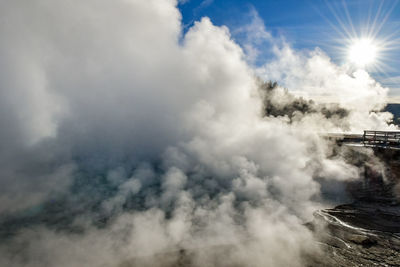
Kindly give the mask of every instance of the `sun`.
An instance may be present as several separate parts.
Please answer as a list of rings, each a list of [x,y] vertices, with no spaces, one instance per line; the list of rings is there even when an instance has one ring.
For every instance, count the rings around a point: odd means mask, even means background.
[[[376,62],[378,55],[379,50],[377,45],[376,45],[372,39],[364,38],[359,39],[353,40],[348,48],[348,58],[349,62],[360,68],[364,68]]]

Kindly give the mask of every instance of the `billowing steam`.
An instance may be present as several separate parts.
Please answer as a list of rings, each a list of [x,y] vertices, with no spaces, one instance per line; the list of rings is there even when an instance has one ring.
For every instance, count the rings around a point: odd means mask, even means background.
[[[336,121],[340,122],[349,115],[349,111],[347,109],[340,107],[338,103],[324,104],[315,104],[313,100],[306,100],[301,97],[296,97],[290,94],[287,89],[280,88],[276,82],[273,83],[271,81],[260,84],[260,89],[263,100],[263,106],[264,116],[283,117],[287,117],[292,122],[300,120],[308,114],[321,113],[325,119],[333,120],[336,117]]]
[[[199,21],[184,35],[181,31],[180,14],[174,0],[88,0],[84,1],[38,0],[0,1],[0,115],[0,199],[1,225],[0,266],[208,266],[303,266],[305,255],[319,253],[312,236],[303,224],[321,204],[321,184],[317,178],[341,180],[358,178],[359,170],[339,157],[331,157],[331,148],[319,134],[329,132],[358,131],[365,129],[387,129],[391,116],[377,111],[384,105],[387,92],[364,71],[349,73],[348,69],[334,65],[325,54],[317,50],[308,55],[299,54],[286,45],[275,46],[276,59],[255,70],[246,63],[244,51],[231,38],[228,28],[214,26],[207,17]],[[276,80],[289,90],[261,83],[257,75],[267,80]],[[308,100],[318,95],[314,103]]]

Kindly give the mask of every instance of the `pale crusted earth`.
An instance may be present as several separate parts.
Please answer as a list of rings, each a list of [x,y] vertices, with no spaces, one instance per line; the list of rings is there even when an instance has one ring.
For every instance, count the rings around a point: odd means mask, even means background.
[[[324,255],[316,259],[311,255],[309,266],[400,266],[400,205],[392,193],[392,185],[385,185],[378,188],[364,190],[358,200],[351,204],[341,205],[334,208],[315,212],[315,220],[310,225],[316,234],[318,241],[321,245]]]

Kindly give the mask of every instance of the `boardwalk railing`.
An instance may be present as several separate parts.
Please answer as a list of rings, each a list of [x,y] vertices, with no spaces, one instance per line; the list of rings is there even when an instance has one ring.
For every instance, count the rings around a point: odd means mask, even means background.
[[[400,147],[400,131],[377,131],[365,130],[363,136],[362,142],[364,146],[383,147]]]
[[[363,134],[347,133],[334,133],[326,135],[324,137],[333,140],[338,144],[342,145],[343,144],[347,146],[360,146],[381,148],[390,149],[400,150],[400,131],[381,131],[365,130]]]

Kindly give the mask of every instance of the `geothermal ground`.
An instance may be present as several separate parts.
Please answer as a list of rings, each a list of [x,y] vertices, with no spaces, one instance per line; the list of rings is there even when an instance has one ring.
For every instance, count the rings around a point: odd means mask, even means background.
[[[379,177],[375,174],[366,172],[364,180],[350,184],[346,187],[353,198],[352,203],[340,205],[334,208],[316,211],[314,214],[315,220],[308,225],[316,235],[323,251],[323,256],[318,259],[311,257],[309,266],[400,266],[400,204],[398,200],[397,187],[399,175],[398,171],[399,155],[397,151],[385,151],[383,149],[374,151],[389,165],[386,172],[387,178]]]

